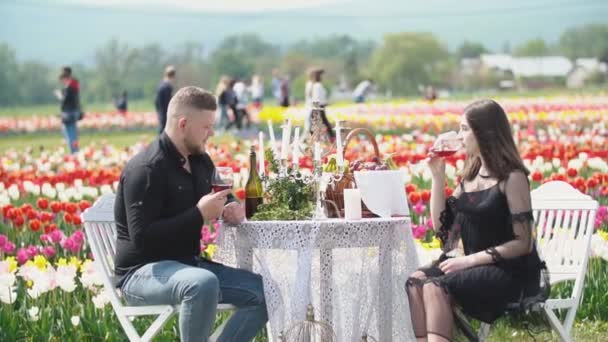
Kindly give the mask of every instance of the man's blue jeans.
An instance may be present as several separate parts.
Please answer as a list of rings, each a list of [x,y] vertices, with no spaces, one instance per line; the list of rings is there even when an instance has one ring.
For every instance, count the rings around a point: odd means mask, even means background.
[[[74,122],[66,123],[63,124],[63,131],[65,139],[72,154],[78,152],[79,148],[78,138],[77,121],[75,120]]]
[[[138,269],[126,280],[121,289],[126,301],[131,305],[148,305],[181,304],[179,315],[179,324],[181,341],[207,341],[213,328],[218,302],[235,305],[237,310],[227,324],[218,341],[234,342],[251,341],[264,326],[268,319],[261,275],[200,259],[197,267],[174,261],[162,261],[148,264]]]

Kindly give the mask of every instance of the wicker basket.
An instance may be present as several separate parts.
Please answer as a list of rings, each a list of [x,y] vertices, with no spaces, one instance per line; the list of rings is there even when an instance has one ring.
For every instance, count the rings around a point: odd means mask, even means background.
[[[332,186],[328,186],[326,190],[326,198],[328,214],[329,217],[344,217],[344,199],[343,194],[345,188],[351,188],[353,183],[356,188],[356,184],[353,173],[350,171],[344,174],[343,178]],[[380,160],[380,154],[377,142],[372,132],[365,128],[356,128],[349,132],[345,139],[343,151],[345,155],[350,141],[356,136],[360,134],[366,135],[369,139],[373,146],[375,155]],[[368,209],[362,201],[362,216],[365,217],[378,217]]]

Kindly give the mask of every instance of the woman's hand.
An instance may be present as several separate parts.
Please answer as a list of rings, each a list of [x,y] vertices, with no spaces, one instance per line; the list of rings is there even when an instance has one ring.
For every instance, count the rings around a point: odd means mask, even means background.
[[[445,176],[446,164],[444,159],[438,156],[432,152],[429,153],[429,158],[427,159],[427,163],[430,169],[433,176],[433,178],[444,178]]]
[[[458,257],[450,258],[443,261],[439,266],[442,272],[446,274],[466,269],[475,266],[474,260],[469,256],[462,256]]]

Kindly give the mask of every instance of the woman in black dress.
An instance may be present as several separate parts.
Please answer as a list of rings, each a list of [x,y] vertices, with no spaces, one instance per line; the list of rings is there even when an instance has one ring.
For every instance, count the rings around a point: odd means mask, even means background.
[[[539,292],[541,262],[535,247],[533,232],[533,219],[527,170],[515,146],[507,116],[499,104],[491,100],[482,100],[469,105],[462,116],[459,134],[467,159],[461,176],[462,180],[452,196],[445,198],[445,161],[435,155],[431,155],[429,166],[432,172],[431,212],[432,220],[444,252],[438,260],[412,274],[406,284],[414,332],[418,341],[449,341],[452,336],[453,317],[452,306],[457,305],[469,316],[487,323],[494,322],[505,310],[506,304]]]

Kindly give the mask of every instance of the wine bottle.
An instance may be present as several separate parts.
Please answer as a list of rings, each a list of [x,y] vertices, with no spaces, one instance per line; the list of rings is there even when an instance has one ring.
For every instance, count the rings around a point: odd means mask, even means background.
[[[257,170],[257,166],[255,149],[252,145],[250,155],[250,165],[249,176],[245,187],[246,199],[246,216],[249,220],[255,213],[259,204],[263,203],[263,190],[262,183]]]

